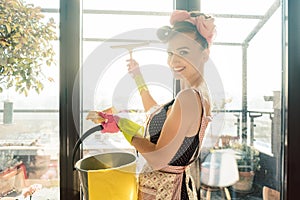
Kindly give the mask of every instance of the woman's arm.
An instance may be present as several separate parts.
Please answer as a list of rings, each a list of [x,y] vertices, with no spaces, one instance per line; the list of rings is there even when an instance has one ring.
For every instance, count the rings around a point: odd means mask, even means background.
[[[151,108],[156,105],[157,105],[157,103],[153,98],[149,91],[142,75],[139,68],[139,64],[133,59],[128,59],[130,60],[126,60],[129,62],[127,66],[128,66],[128,71],[131,75],[135,81],[140,93],[141,98],[143,103],[144,108],[146,112]]]
[[[153,98],[149,91],[150,90],[144,90],[143,92],[143,89],[140,93],[141,98],[143,103],[144,108],[146,112],[153,107],[157,105],[157,103]]]
[[[181,145],[185,137],[193,136],[193,135],[197,134],[200,124],[202,113],[202,105],[200,101],[199,96],[193,90],[189,89],[179,93],[172,107],[169,111],[161,132],[158,142],[155,144],[144,138],[138,136],[134,136],[131,143],[145,158],[148,162],[153,168],[158,169],[166,166],[170,161],[176,153]]]

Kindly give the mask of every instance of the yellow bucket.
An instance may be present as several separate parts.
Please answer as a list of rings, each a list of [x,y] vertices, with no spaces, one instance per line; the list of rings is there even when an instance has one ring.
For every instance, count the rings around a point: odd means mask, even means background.
[[[123,152],[111,152],[96,155],[84,158],[76,162],[75,167],[79,174],[82,189],[85,200],[137,200],[137,187],[136,164],[136,156],[131,153]]]

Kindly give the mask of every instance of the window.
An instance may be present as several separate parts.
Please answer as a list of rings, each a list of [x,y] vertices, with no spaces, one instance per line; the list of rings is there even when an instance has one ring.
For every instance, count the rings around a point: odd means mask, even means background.
[[[133,82],[127,72],[126,60],[130,57],[128,49],[119,46],[131,44],[145,44],[133,49],[132,55],[140,64],[142,71],[153,71],[160,68],[162,72],[157,74],[160,80],[164,79],[164,85],[156,85],[154,80],[148,80],[150,84],[149,89],[155,93],[154,96],[161,104],[173,98],[173,81],[172,76],[166,67],[162,66],[162,63],[166,65],[167,55],[165,51],[161,50],[155,44],[157,40],[155,33],[156,28],[168,24],[169,14],[172,10],[173,6],[172,2],[146,1],[112,1],[108,2],[90,1],[83,1],[83,43],[82,51],[83,55],[82,80],[82,102],[84,114],[83,117],[83,131],[94,126],[93,122],[84,120],[88,110],[104,110],[112,106],[121,112],[127,112],[138,122],[143,123],[144,119],[143,108],[142,103]],[[90,154],[114,150],[133,150],[131,146],[124,140],[122,135],[105,135],[96,133],[85,140],[84,145],[85,153]],[[150,36],[154,44],[148,41]]]
[[[54,61],[50,66],[42,65],[42,72],[45,77],[43,81],[44,88],[39,94],[32,90],[28,91],[28,96],[15,92],[14,87],[3,90],[0,94],[1,103],[1,107],[0,126],[0,168],[0,197],[9,196],[23,199],[23,194],[31,187],[38,187],[38,191],[33,194],[33,198],[41,199],[45,199],[50,196],[54,199],[59,199],[59,41],[58,39],[50,41],[55,53]],[[56,37],[59,38],[59,1],[50,0],[45,1],[27,0],[24,4],[33,4],[33,7],[41,7],[41,11],[44,16],[41,22],[46,23],[52,17],[56,26],[53,30]],[[7,113],[7,107],[2,105],[12,105],[13,111],[12,115]],[[6,115],[12,116],[11,121],[6,121]],[[11,178],[6,179],[2,178],[5,174]],[[7,167],[11,167],[11,171],[7,171]],[[7,99],[11,104],[6,103]]]
[[[284,46],[282,43],[283,34],[282,7],[282,1],[273,0],[261,2],[262,1],[213,1],[201,0],[201,11],[211,13],[216,16],[217,34],[214,45],[211,51],[211,58],[215,64],[220,75],[223,83],[225,94],[225,98],[222,105],[222,109],[225,114],[225,122],[221,135],[237,137],[239,140],[256,149],[260,152],[260,160],[261,170],[256,172],[255,178],[254,182],[258,185],[265,186],[281,191],[281,181],[279,177],[283,170],[282,157],[282,139],[284,134],[281,129],[282,123],[282,95],[286,91],[282,91],[283,85],[283,76],[282,72],[284,68]],[[266,181],[266,177],[271,180]]]

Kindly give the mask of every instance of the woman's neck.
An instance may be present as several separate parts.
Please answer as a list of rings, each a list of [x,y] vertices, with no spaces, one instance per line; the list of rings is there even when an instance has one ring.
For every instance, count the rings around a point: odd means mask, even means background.
[[[181,85],[181,89],[197,88],[200,88],[202,80],[201,82],[200,78],[199,78],[197,79],[196,79],[192,81],[186,81],[182,80],[180,81]]]

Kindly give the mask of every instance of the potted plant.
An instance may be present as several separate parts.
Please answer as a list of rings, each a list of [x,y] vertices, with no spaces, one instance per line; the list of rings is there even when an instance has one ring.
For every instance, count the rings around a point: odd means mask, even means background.
[[[17,167],[19,163],[13,156],[12,154],[2,152],[0,156],[0,198],[6,195],[14,190],[15,182],[15,177],[17,174]]]
[[[53,79],[46,76],[43,72],[43,68],[55,64],[54,59],[55,52],[54,51],[51,42],[57,38],[55,30],[56,26],[52,17],[48,21],[44,19],[44,16],[41,12],[41,8],[35,7],[31,4],[26,4],[21,0],[1,0],[0,3],[0,92],[7,91],[12,87],[17,92],[26,96],[28,96],[29,90],[34,90],[39,94],[43,89],[45,80],[53,81]],[[12,105],[8,106],[9,110],[12,110]],[[7,117],[12,118],[8,113]]]
[[[239,173],[239,181],[236,182],[232,187],[234,190],[239,191],[246,192],[251,191],[252,187],[253,179],[256,171],[261,169],[260,168],[260,164],[259,151],[252,146],[248,146],[247,144],[243,143],[244,144],[238,143],[236,142],[231,145],[231,147],[236,153],[236,159],[238,167]]]

